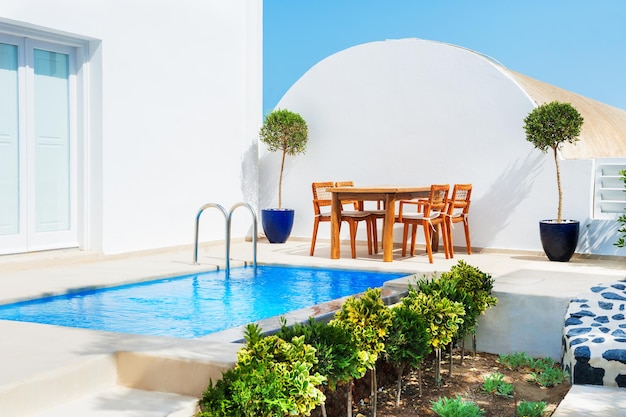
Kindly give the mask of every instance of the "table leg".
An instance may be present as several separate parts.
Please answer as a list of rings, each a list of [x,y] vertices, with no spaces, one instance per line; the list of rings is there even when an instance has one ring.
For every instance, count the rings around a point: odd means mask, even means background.
[[[393,232],[395,221],[395,198],[391,195],[387,195],[385,199],[385,220],[383,226],[383,262],[392,262],[393,258]]]
[[[331,239],[331,259],[340,259],[340,232],[341,210],[341,203],[339,197],[337,193],[332,193],[331,208],[331,223],[330,227]]]

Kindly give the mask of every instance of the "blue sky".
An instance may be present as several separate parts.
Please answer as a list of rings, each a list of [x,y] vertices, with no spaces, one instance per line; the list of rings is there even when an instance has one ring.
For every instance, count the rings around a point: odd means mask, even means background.
[[[263,110],[265,115],[272,110],[289,88],[310,68],[328,56],[355,45],[388,39],[415,38],[439,41],[461,46],[492,57],[508,68],[534,78],[622,109],[626,109],[626,0],[322,0],[264,0],[264,91]]]

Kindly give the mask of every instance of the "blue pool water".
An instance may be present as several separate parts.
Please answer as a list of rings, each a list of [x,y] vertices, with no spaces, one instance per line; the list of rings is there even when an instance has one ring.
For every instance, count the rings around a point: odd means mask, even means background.
[[[229,277],[222,271],[218,271],[133,284],[110,288],[72,293],[0,306],[0,319],[41,323],[126,333],[167,336],[183,338],[197,338],[216,332],[285,313],[382,286],[385,281],[408,275],[403,273],[391,273],[276,266],[258,266],[256,270],[252,267],[231,269]]]

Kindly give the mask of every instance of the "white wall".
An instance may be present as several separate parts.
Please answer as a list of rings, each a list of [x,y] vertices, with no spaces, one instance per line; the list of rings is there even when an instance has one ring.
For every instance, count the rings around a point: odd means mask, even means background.
[[[307,154],[289,158],[283,185],[283,206],[296,209],[296,220],[292,236],[310,237],[313,221],[311,181],[354,180],[357,185],[397,184],[402,185],[429,185],[433,183],[472,183],[474,187],[470,219],[473,247],[541,251],[538,221],[556,217],[558,196],[553,156],[536,150],[525,138],[522,119],[534,108],[534,103],[501,67],[477,53],[453,45],[414,39],[404,39],[369,43],[344,50],[321,61],[292,86],[276,107],[298,111],[309,123],[310,137]],[[564,192],[564,216],[581,221],[581,227],[591,214],[592,161],[561,161]],[[263,151],[260,161],[260,208],[276,205],[276,195],[279,155]],[[321,226],[318,238],[329,238],[329,227]],[[457,243],[462,235],[460,226],[454,232]],[[401,230],[396,228],[396,242],[401,238]],[[360,230],[360,238],[365,240],[365,230]]]
[[[24,27],[32,26],[44,32],[59,33],[90,41],[87,61],[82,69],[87,93],[85,110],[89,117],[81,140],[84,144],[84,179],[88,184],[81,196],[84,211],[81,244],[83,248],[115,253],[193,243],[195,213],[204,203],[217,202],[228,210],[235,202],[246,201],[256,206],[257,134],[262,114],[262,2],[251,0],[134,0],[56,0],[12,0],[3,2],[0,20]],[[223,240],[224,220],[216,210],[209,210],[202,218],[201,240]],[[245,236],[251,224],[250,215],[239,209],[233,219],[233,236]]]

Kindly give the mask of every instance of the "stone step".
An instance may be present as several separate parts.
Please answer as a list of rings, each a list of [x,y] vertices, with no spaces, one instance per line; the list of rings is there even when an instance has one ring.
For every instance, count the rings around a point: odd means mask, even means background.
[[[588,385],[573,385],[566,396],[551,417],[624,417],[626,414],[626,399],[623,388]]]
[[[67,417],[71,416],[90,417],[193,417],[196,410],[197,398],[168,393],[139,390],[118,386],[113,386],[101,391],[93,393],[69,402],[50,408],[45,411],[35,414],[31,417]]]

